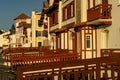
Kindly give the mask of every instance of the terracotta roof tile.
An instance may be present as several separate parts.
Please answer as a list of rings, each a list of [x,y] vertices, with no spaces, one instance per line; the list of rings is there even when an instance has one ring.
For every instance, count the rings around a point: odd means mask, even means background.
[[[21,19],[26,19],[31,18],[29,16],[23,13],[21,14],[14,19],[14,20]]]

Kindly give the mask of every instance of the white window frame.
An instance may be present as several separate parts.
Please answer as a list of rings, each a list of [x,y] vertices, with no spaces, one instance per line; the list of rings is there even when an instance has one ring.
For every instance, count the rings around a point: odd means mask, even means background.
[[[86,49],[91,49],[92,45],[92,42],[91,35],[86,35]],[[91,47],[87,47],[87,37],[89,37],[89,43],[90,41],[89,46]]]

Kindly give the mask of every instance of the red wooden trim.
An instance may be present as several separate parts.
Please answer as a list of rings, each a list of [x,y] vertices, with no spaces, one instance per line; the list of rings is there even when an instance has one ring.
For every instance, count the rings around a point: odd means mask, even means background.
[[[76,24],[73,22],[72,23],[62,26],[62,28],[66,28],[66,30],[72,28],[74,28],[72,27]],[[65,31],[65,30],[64,29],[64,31]]]
[[[72,35],[72,49],[74,53],[74,39]]]
[[[56,36],[56,50],[58,50],[58,33]]]
[[[49,17],[50,21],[50,27],[51,27],[53,23],[52,18],[53,17]]]
[[[77,32],[75,32],[74,35],[75,39],[74,40],[74,48],[76,54],[77,52]]]
[[[111,9],[112,5],[110,4],[100,4],[98,5],[97,5],[87,10],[87,20],[89,21],[93,21],[99,19],[111,19]],[[94,14],[94,15],[93,16],[93,14]],[[102,15],[101,16],[101,14],[102,14]]]
[[[67,48],[69,51],[69,35],[67,30]]]
[[[84,53],[84,57],[86,60],[86,31],[84,26],[84,51],[85,49]]]
[[[76,24],[75,24],[71,27],[73,28],[80,27],[84,27],[88,25],[86,23],[88,22],[81,22]]]
[[[65,33],[64,31],[63,36],[64,40],[63,41],[63,49],[65,49]]]
[[[93,8],[95,5],[95,1],[97,0],[93,0]]]
[[[62,19],[63,21],[67,20],[75,16],[75,10],[74,12],[75,8],[74,5],[74,1],[73,1],[67,5],[64,7],[63,7],[62,11],[63,11],[62,15],[63,13],[63,18]],[[73,5],[73,16],[71,14],[71,5]],[[66,11],[67,9],[67,13]],[[66,14],[67,14],[67,15],[66,16]]]
[[[96,49],[96,58],[97,56],[97,29],[95,29],[95,37],[96,43],[95,41],[96,45],[95,43]]]
[[[91,77],[93,77],[94,74],[96,76],[96,80],[99,80],[103,78],[101,75],[101,71],[104,71],[106,73],[108,72],[107,71],[111,70],[111,77],[109,77],[109,79],[114,80],[117,78],[118,79],[119,79],[119,75],[114,76],[116,75],[114,73],[119,70],[120,64],[119,66],[120,57],[118,56],[116,57],[105,57],[92,59],[84,60],[73,60],[71,64],[71,61],[66,61],[68,62],[64,61],[62,62],[46,63],[33,65],[19,66],[17,69],[17,74],[21,74],[17,76],[17,80],[23,80],[23,76],[25,76],[24,78],[25,80],[30,79],[37,79],[43,77],[45,78],[43,79],[50,77],[52,78],[54,76],[59,76],[60,80],[62,79],[61,75],[66,75],[65,78],[70,79],[70,74],[74,75],[74,76],[78,75],[77,76],[81,74],[82,80],[85,80],[86,75],[90,74],[89,75],[88,79],[92,80]],[[26,72],[42,70],[49,70],[47,69],[51,69],[53,70],[43,72],[39,72],[24,74],[22,73]],[[74,67],[77,66],[84,66],[81,68],[77,68],[67,69],[63,69],[61,68],[68,67]],[[107,74],[103,77],[105,78],[108,78]],[[88,66],[92,64],[95,64],[95,66]],[[38,74],[38,76],[37,76],[33,74]],[[40,74],[45,74],[44,76]],[[75,78],[71,80],[76,80]],[[92,73],[96,72],[95,73],[95,74]],[[59,70],[54,70],[57,69]],[[28,75],[30,76],[27,76]]]
[[[61,34],[59,35],[60,39],[60,44],[59,42],[60,46],[60,50],[61,48]]]
[[[91,30],[92,36],[92,59],[94,56],[94,52],[93,51],[94,45],[95,45],[93,40],[94,40],[93,30]]]
[[[80,27],[79,31],[80,29],[80,54],[81,52],[80,56],[81,54],[81,60],[83,55],[82,54],[82,29]]]
[[[88,0],[88,10],[90,7],[90,0]]]
[[[108,0],[102,0],[102,4],[108,4]]]
[[[83,42],[81,41],[81,53],[84,54],[84,57],[86,59],[87,51],[91,51],[92,54],[92,59],[94,57],[94,52],[96,54],[96,47],[95,47],[95,49],[93,49],[95,45],[96,46],[96,44],[97,42],[96,42],[96,35],[98,35],[95,33],[95,36],[93,35],[93,33],[95,31],[95,28],[93,28],[92,26],[88,26],[88,27],[86,26],[86,27],[80,28],[81,36],[83,35],[84,36],[84,49],[82,49],[82,44]],[[90,50],[86,48],[86,35],[88,35],[88,34],[91,36],[91,43],[90,42],[91,46],[90,46],[91,47]],[[81,32],[84,31],[84,33]],[[82,41],[83,39],[81,38]],[[87,32],[86,31],[87,30]],[[93,40],[95,40],[93,41]],[[95,39],[94,38],[95,38]],[[95,41],[95,42],[94,42]],[[84,52],[84,53],[83,53]],[[83,55],[82,56],[83,56]]]

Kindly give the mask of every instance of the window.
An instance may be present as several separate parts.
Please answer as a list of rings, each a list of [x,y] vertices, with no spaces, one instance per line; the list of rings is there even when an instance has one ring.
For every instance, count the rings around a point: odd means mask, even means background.
[[[38,47],[42,46],[42,42],[38,42]]]
[[[30,32],[30,37],[32,37],[32,32]]]
[[[74,2],[71,2],[71,3],[64,7],[63,10],[63,21],[73,17],[74,15]]]
[[[90,48],[90,36],[86,36],[86,48]]]
[[[58,24],[58,11],[55,11],[55,12],[51,14],[50,19],[50,26],[52,26]]]
[[[43,20],[38,20],[38,26],[41,27],[42,27],[43,23]]]
[[[42,32],[40,31],[36,31],[36,37],[42,36]]]

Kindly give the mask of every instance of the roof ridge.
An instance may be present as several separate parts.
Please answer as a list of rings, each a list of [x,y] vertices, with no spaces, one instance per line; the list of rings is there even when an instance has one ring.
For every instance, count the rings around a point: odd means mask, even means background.
[[[24,13],[22,13],[13,20],[21,19],[25,19],[30,18],[29,16]]]

